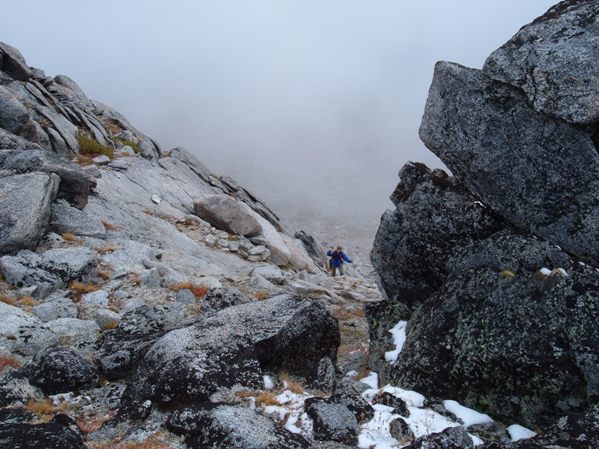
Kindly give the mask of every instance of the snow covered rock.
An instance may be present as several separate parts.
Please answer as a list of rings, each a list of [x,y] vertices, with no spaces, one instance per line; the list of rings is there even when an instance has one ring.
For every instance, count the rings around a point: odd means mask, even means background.
[[[167,428],[178,435],[184,435],[186,444],[191,448],[197,449],[208,448],[251,449],[299,449],[312,447],[306,440],[279,427],[271,420],[247,408],[232,405],[220,404],[205,404],[186,408],[175,411],[169,418],[167,422]]]
[[[237,235],[241,235],[247,237],[258,236],[262,231],[262,227],[253,214],[249,212],[234,199],[227,195],[212,195],[198,199],[194,201],[194,208],[196,215],[218,228]]]
[[[98,379],[98,370],[95,363],[91,362],[87,356],[71,348],[59,347],[51,347],[39,352],[34,358],[31,365],[28,369],[30,383],[40,388],[47,394],[51,394],[64,393],[86,387],[94,386]]]
[[[220,389],[238,384],[250,388],[263,388],[263,370],[278,372],[284,371],[307,378],[322,358],[328,357],[335,361],[340,338],[337,320],[330,315],[321,302],[282,295],[263,301],[257,301],[225,308],[214,314],[201,317],[194,325],[171,331],[159,339],[146,351],[134,377],[124,395],[124,410],[135,416],[135,411],[144,401],[149,400],[165,405],[169,404],[201,402]]]

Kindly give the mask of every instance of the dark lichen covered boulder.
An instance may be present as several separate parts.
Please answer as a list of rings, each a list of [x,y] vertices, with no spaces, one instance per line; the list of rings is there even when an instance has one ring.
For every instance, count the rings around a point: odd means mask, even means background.
[[[28,369],[30,383],[38,387],[47,394],[65,393],[87,387],[91,387],[95,385],[98,380],[98,370],[96,364],[85,355],[70,347],[62,347],[54,346],[40,352],[34,357],[31,365]]]
[[[309,443],[300,436],[291,433],[279,427],[271,420],[245,407],[223,404],[205,404],[178,410],[171,414],[166,424],[167,428],[176,434],[183,435],[188,446],[195,449],[298,449],[312,447]]]
[[[203,318],[193,325],[171,331],[156,341],[146,353],[125,393],[122,412],[135,416],[140,405],[148,399],[161,405],[202,402],[219,389],[240,385],[251,388],[262,388],[264,370],[275,372],[283,371],[308,378],[323,357],[328,357],[335,362],[340,338],[337,320],[331,315],[319,301],[283,295],[263,301],[257,301],[230,307]]]
[[[1,447],[16,449],[86,449],[87,447],[82,439],[82,435],[74,420],[66,415],[60,414],[55,416],[51,422],[39,424],[15,423],[0,424],[0,441]]]
[[[515,420],[531,427],[550,424],[553,420],[565,414],[578,412],[597,400],[599,392],[599,311],[596,306],[599,296],[599,274],[594,270],[576,263],[552,244],[504,231],[469,247],[466,254],[452,259],[454,269],[442,287],[418,309],[409,322],[407,340],[397,363],[392,369],[391,378],[403,386],[435,397],[457,397],[473,408],[485,411],[496,419]]]

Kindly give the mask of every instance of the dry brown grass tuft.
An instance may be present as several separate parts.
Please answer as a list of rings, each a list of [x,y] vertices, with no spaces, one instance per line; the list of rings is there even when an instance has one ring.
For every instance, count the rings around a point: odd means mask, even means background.
[[[121,229],[118,225],[115,225],[105,220],[103,220],[101,221],[107,231],[117,231]]]
[[[269,297],[269,293],[266,291],[259,291],[254,294],[255,298],[260,301],[267,299]]]
[[[5,278],[0,268],[0,282],[4,282],[5,280]]]
[[[79,281],[73,281],[69,283],[68,287],[74,294],[74,300],[77,301],[79,300],[81,295],[93,292],[99,290],[102,286],[95,284],[85,284]]]
[[[83,240],[79,238],[72,233],[68,232],[66,232],[62,234],[62,236],[63,240],[67,242],[79,243],[83,243]]]
[[[91,442],[87,443],[90,449],[170,449],[170,445],[162,441],[157,436],[151,436],[151,437],[142,442],[124,441],[119,442],[109,441]]]
[[[101,270],[97,272],[97,275],[102,279],[106,281],[110,280],[112,277],[112,272],[109,270]]]
[[[19,301],[20,305],[30,306],[34,306],[38,304],[38,301],[33,298],[34,297],[28,296],[23,297],[19,298]]]
[[[274,394],[270,392],[261,392],[256,398],[256,404],[260,406],[279,405],[280,405],[280,402],[279,402]]]
[[[21,367],[21,363],[18,360],[11,356],[6,356],[0,355],[0,373],[4,371],[6,368],[11,367],[17,369]]]
[[[101,247],[95,247],[92,249],[102,255],[104,255],[115,251],[119,248],[115,245],[113,244],[109,244]],[[103,223],[106,228],[106,224]],[[114,226],[112,225],[111,225],[109,226]]]
[[[173,284],[169,286],[169,290],[174,291],[178,291],[186,289],[190,290],[196,297],[198,299],[202,299],[206,294],[208,290],[208,287],[202,284],[195,284],[189,281],[184,282],[178,282]]]
[[[17,303],[16,299],[6,294],[2,293],[0,293],[0,302],[11,305],[17,305]]]
[[[280,380],[284,383],[286,389],[296,394],[303,394],[304,390],[303,386],[299,383],[293,380],[287,372],[281,372],[278,376]]]
[[[119,322],[118,320],[112,320],[107,323],[106,324],[104,327],[105,330],[110,330],[118,328]]]
[[[52,419],[55,414],[59,413],[64,412],[68,410],[69,406],[65,401],[55,406],[49,399],[45,399],[40,401],[32,400],[26,404],[25,408],[35,414],[40,416],[42,420],[46,422]]]
[[[77,424],[81,431],[85,433],[89,433],[94,432],[100,429],[106,421],[110,419],[115,416],[116,412],[115,411],[111,411],[103,415],[97,416],[88,416],[82,419],[77,420]]]

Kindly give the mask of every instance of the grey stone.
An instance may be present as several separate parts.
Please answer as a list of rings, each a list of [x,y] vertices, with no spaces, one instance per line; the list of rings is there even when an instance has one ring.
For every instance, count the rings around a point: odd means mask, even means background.
[[[262,227],[253,214],[245,209],[234,199],[227,195],[211,195],[194,201],[194,208],[196,215],[218,228],[227,232],[248,237],[259,235],[262,231]]]
[[[142,285],[150,287],[161,287],[162,280],[158,268],[153,268],[151,269],[142,271],[140,275],[140,281]]]
[[[264,291],[268,292],[276,290],[276,286],[269,281],[260,276],[253,276],[250,281],[250,286],[253,290],[258,291]]]
[[[186,305],[192,305],[196,303],[196,297],[191,290],[187,289],[181,289],[183,290],[178,290],[175,294],[175,299],[179,302]]]
[[[6,73],[16,80],[25,81],[33,76],[32,70],[28,67],[25,59],[19,50],[5,43],[0,42],[0,70]]]
[[[36,246],[44,231],[50,215],[50,207],[58,191],[59,179],[56,175],[49,175],[41,173],[28,173],[0,178],[0,255],[25,248],[32,249]]]
[[[19,101],[11,91],[0,85],[0,127],[13,134],[29,139],[35,130],[31,116],[28,109]]]
[[[242,449],[296,449],[312,447],[306,440],[279,427],[271,420],[247,408],[233,405],[221,404],[204,404],[184,408],[176,411],[168,418],[166,425],[169,430],[176,434],[185,436],[185,442],[191,448],[197,449],[210,447],[215,448]]]
[[[50,329],[35,316],[24,311],[19,308],[0,302],[0,348],[4,354],[18,353],[30,356],[36,354],[39,350],[57,343],[57,338]]]
[[[357,420],[358,424],[363,424],[373,419],[374,417],[374,411],[371,406],[361,395],[365,388],[369,388],[362,383],[352,381],[349,377],[344,377],[337,382],[336,388],[334,394],[328,399],[333,402],[343,404],[350,410]]]
[[[72,348],[55,347],[51,347],[37,353],[28,369],[30,383],[38,387],[47,394],[53,394],[64,393],[86,387],[93,387],[99,378],[97,367],[87,356]]]
[[[324,249],[316,240],[312,235],[302,230],[300,230],[295,233],[295,238],[301,241],[308,254],[312,259],[317,266],[322,267],[328,267],[326,253]]]
[[[24,250],[19,252],[16,256],[5,256],[0,259],[0,267],[6,282],[19,288],[33,286],[37,288],[32,295],[39,298],[45,297],[55,290],[66,286],[65,281],[57,274],[46,271],[43,267],[43,262],[40,256],[28,250]]]
[[[188,165],[191,169],[193,171],[205,181],[209,181],[211,174],[208,168],[200,161],[188,151],[181,147],[177,147],[170,150],[169,155],[171,157],[179,160]]]
[[[406,449],[473,449],[474,445],[472,439],[463,427],[449,427],[441,432],[428,435],[416,439],[413,443],[406,447]]]
[[[202,300],[202,311],[205,313],[216,312],[225,308],[250,302],[250,300],[247,296],[237,289],[230,287],[224,287],[220,288],[210,288]]]
[[[49,221],[48,229],[59,234],[67,233],[72,233],[78,236],[84,236],[100,238],[106,237],[106,230],[100,219],[91,216],[84,211],[70,206],[66,200],[59,200],[52,205],[50,223]]]
[[[326,357],[319,361],[319,362],[311,376],[311,384],[313,388],[320,391],[332,393],[335,391],[337,383],[336,374],[336,369],[334,364],[330,358]]]
[[[529,101],[536,110],[555,116],[572,123],[583,124],[597,123],[599,119],[599,82],[595,75],[599,67],[599,22],[597,18],[599,7],[596,1],[570,1],[559,3],[542,16],[524,27],[504,45],[492,53],[486,61],[483,70],[488,76],[518,87],[524,91]]]
[[[315,397],[306,399],[305,404],[305,410],[308,415],[313,421],[314,438],[318,440],[333,441],[356,446],[359,429],[357,420],[350,410],[345,405],[338,403],[334,403],[322,398]]]
[[[120,314],[112,310],[103,308],[103,309],[96,310],[93,317],[95,321],[102,330],[111,329],[118,325],[121,319]]]
[[[404,444],[414,439],[414,435],[411,429],[407,423],[403,418],[398,417],[392,420],[389,424],[389,432],[392,437],[397,440],[400,444]]]
[[[231,387],[237,384],[250,388],[263,388],[263,369],[276,372],[286,371],[293,375],[308,376],[323,357],[328,357],[335,361],[339,338],[338,323],[326,310],[323,304],[318,301],[303,299],[283,295],[274,298],[228,307],[214,314],[204,315],[194,325],[171,331],[159,339],[145,352],[143,360],[124,395],[123,410],[134,418],[138,407],[148,399],[159,404],[173,404],[206,401],[209,396],[221,389]]]
[[[285,283],[286,279],[284,274],[277,266],[273,265],[262,265],[253,269],[251,273],[251,277],[261,277],[273,283],[281,285]]]
[[[47,327],[58,337],[58,342],[62,345],[69,345],[75,348],[89,350],[96,341],[100,330],[99,326],[93,320],[84,320],[72,318],[60,318],[46,323]]]
[[[0,406],[16,405],[23,404],[23,405],[32,400],[42,400],[43,394],[38,388],[31,385],[26,376],[24,370],[17,370],[5,369],[0,375]]]
[[[98,310],[103,309],[109,306],[109,293],[105,290],[98,290],[90,293],[84,294],[79,302],[79,307],[81,318],[86,319],[95,319],[95,315]]]
[[[599,155],[589,134],[582,129],[535,111],[519,89],[490,79],[480,71],[441,61],[436,67],[420,130],[421,139],[483,203],[514,225],[548,239],[588,261],[599,265]]]
[[[56,296],[43,303],[37,305],[32,309],[32,313],[38,317],[41,321],[46,322],[62,318],[76,318],[78,313],[76,304],[69,298],[62,296]]]
[[[75,247],[71,248],[60,248],[48,250],[41,255],[41,267],[44,269],[61,277],[65,282],[74,279],[80,279],[92,269],[97,264],[97,253],[86,247]]]
[[[0,149],[5,150],[17,150],[22,153],[24,149],[25,150],[30,151],[41,150],[41,147],[36,143],[30,141],[12,133],[0,128]]]
[[[111,159],[107,156],[105,155],[101,155],[93,158],[93,162],[97,165],[105,165],[109,163],[110,163]]]

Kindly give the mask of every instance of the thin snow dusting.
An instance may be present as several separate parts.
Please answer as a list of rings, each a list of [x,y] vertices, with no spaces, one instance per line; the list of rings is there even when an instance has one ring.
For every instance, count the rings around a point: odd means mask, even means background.
[[[517,441],[534,437],[536,433],[529,429],[517,424],[513,424],[506,428],[511,437],[512,441]]]
[[[480,424],[492,423],[493,419],[487,415],[466,407],[453,400],[447,400],[443,402],[445,408],[463,422],[464,427],[468,428],[473,425]]]
[[[399,355],[402,349],[406,339],[406,331],[407,321],[400,321],[389,331],[392,335],[395,346],[394,350],[386,352],[385,355],[385,360],[391,363],[396,362]]]

